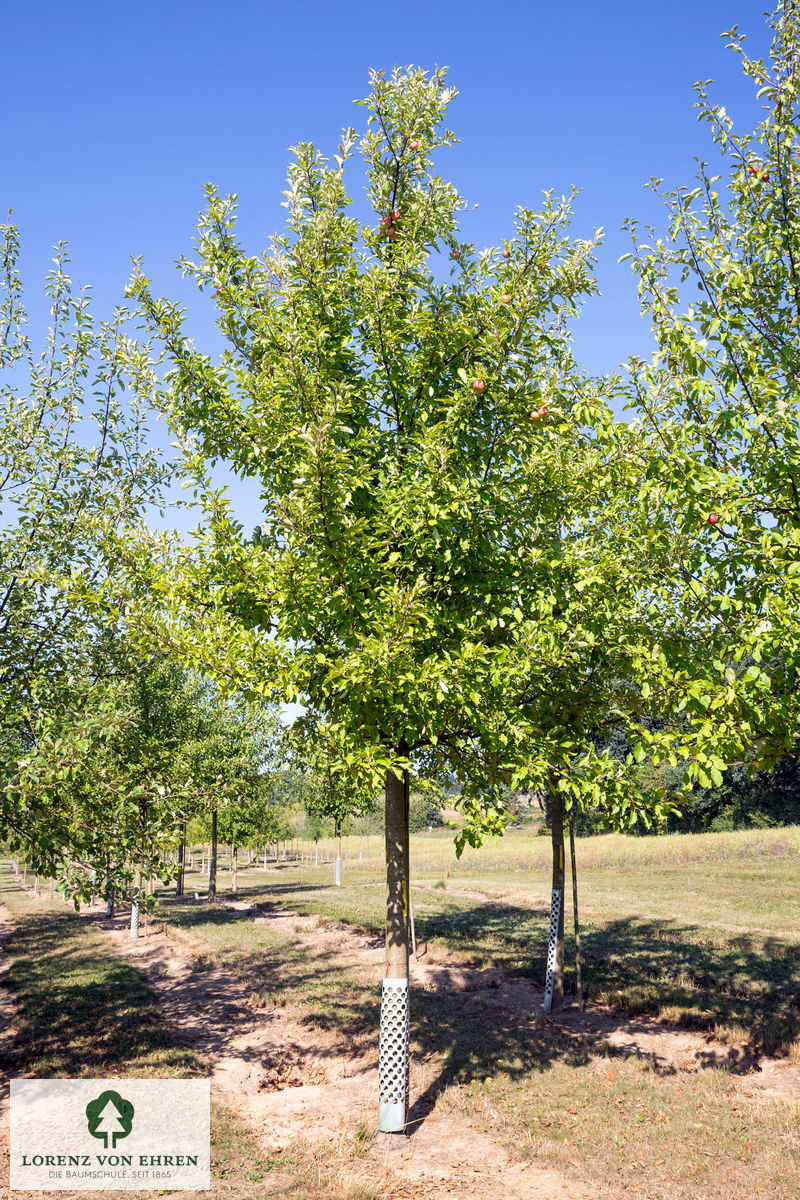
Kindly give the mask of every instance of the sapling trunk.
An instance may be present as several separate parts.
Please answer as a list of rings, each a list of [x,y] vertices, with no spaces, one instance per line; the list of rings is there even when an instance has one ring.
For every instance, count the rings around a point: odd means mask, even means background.
[[[184,876],[186,853],[186,826],[184,822],[182,829],[182,837],[178,852],[178,859],[179,869],[176,881],[176,896],[181,897],[184,893]]]
[[[579,1011],[584,1011],[582,976],[582,962],[579,919],[574,826],[573,811],[569,815],[569,829],[573,902],[573,909],[575,944],[576,980],[576,997]]]
[[[232,874],[231,891],[236,894],[237,890],[238,870],[238,848],[233,846],[231,858],[232,868],[231,866]]]
[[[209,860],[209,874],[208,897],[210,901],[216,901],[217,868],[217,809],[212,810],[211,833],[211,838]]]
[[[335,876],[335,885],[340,887],[341,883],[342,851],[342,835],[341,828],[337,826],[335,831],[336,843]]]
[[[564,887],[565,875],[563,818],[564,814],[563,795],[551,784],[550,793],[551,799],[550,812],[552,855],[552,877],[551,912],[544,1005],[545,1013],[562,1011],[564,997],[563,959],[564,906]]]
[[[387,885],[386,966],[382,993],[379,1056],[379,1129],[384,1132],[403,1132],[406,1126],[408,1103],[408,1033],[409,919],[408,907],[409,874],[408,774],[399,779],[393,772],[387,772],[385,783],[385,830]]]
[[[137,874],[137,883],[134,894],[131,911],[130,933],[130,937],[134,939],[138,938],[140,907],[141,883],[142,879],[141,870]]]

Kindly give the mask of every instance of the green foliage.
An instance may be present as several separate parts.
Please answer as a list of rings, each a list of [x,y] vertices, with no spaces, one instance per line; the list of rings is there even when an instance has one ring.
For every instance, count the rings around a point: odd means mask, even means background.
[[[430,827],[437,827],[442,825],[442,818],[441,811],[435,802],[433,797],[429,794],[412,791],[410,795],[409,806],[409,826],[410,832],[420,832],[426,830]]]
[[[799,717],[797,675],[800,664],[800,340],[800,138],[800,115],[798,111],[800,16],[795,0],[778,6],[770,20],[774,38],[768,63],[748,57],[737,30],[725,35],[762,103],[764,118],[752,132],[737,132],[726,108],[710,99],[706,83],[698,84],[698,119],[708,124],[723,173],[700,163],[695,187],[662,194],[670,218],[666,236],[628,224],[635,244],[632,259],[644,310],[651,316],[659,350],[651,363],[633,363],[633,387],[642,425],[657,447],[648,470],[642,501],[678,569],[667,574],[657,592],[657,603],[671,608],[679,625],[689,631],[683,664],[675,651],[672,703],[684,712],[686,748],[693,758],[688,781],[705,789],[722,787],[725,763],[774,761],[794,750]]]
[[[720,785],[712,789],[696,789],[684,797],[681,807],[681,817],[670,819],[669,826],[682,831],[723,831],[750,828],[766,828],[800,824],[800,765],[796,756],[787,756],[770,769],[750,772],[745,764],[738,764],[725,771]]]
[[[520,208],[502,245],[479,251],[458,234],[463,198],[433,170],[436,153],[456,140],[443,122],[453,93],[440,72],[373,73],[363,135],[347,129],[332,164],[307,142],[295,147],[286,194],[287,226],[261,257],[247,254],[236,238],[236,200],[209,187],[194,260],[181,259],[182,270],[213,295],[226,348],[217,366],[188,341],[180,308],[157,298],[139,268],[130,287],[163,345],[171,372],[158,398],[180,443],[207,521],[202,538],[178,563],[141,552],[130,619],[148,629],[152,612],[136,617],[136,597],[153,595],[183,654],[230,686],[304,702],[292,734],[301,757],[362,794],[373,794],[387,774],[412,768],[428,778],[450,771],[462,781],[463,845],[502,830],[508,817],[501,787],[556,785],[580,804],[602,808],[625,827],[663,801],[658,795],[641,796],[634,757],[624,762],[596,752],[594,738],[607,724],[627,723],[639,753],[640,716],[664,666],[658,627],[671,621],[650,603],[662,553],[634,504],[646,457],[632,430],[614,422],[609,404],[619,384],[585,379],[571,355],[569,326],[584,297],[593,293],[592,258],[599,239],[569,239],[570,199],[547,194],[540,210]],[[258,483],[265,513],[255,539],[246,538],[211,473],[217,462]],[[369,219],[358,220],[347,188],[357,145],[365,162]]]
[[[78,902],[97,890],[105,894],[113,884],[118,898],[128,897],[141,875],[167,883],[178,867],[163,861],[163,852],[175,849],[181,840],[183,824],[217,806],[232,831],[264,827],[266,776],[278,735],[275,714],[230,704],[215,689],[168,661],[141,663],[131,651],[127,659],[117,648],[114,675],[108,675],[108,662],[98,661],[98,674],[73,681],[71,689],[62,689],[63,707],[39,711],[31,725],[31,746],[15,761],[6,790],[7,842],[11,850],[23,852],[40,875],[56,876]]]
[[[97,858],[100,796],[106,795],[106,816],[113,821],[120,792],[105,779],[112,743],[127,722],[117,711],[122,684],[117,676],[119,611],[106,623],[98,620],[95,608],[79,598],[83,583],[98,589],[109,587],[117,562],[108,552],[141,519],[147,505],[158,502],[170,472],[146,446],[146,423],[136,389],[123,401],[124,378],[135,377],[147,359],[146,350],[126,337],[127,311],[118,309],[110,322],[94,322],[85,293],[75,294],[67,274],[67,252],[60,246],[44,288],[50,303],[51,325],[41,351],[35,349],[28,334],[19,264],[20,247],[16,225],[0,225],[0,834],[51,872],[71,846],[92,860]],[[68,807],[78,793],[93,800],[78,811]]]
[[[124,379],[136,376],[147,353],[125,336],[126,310],[117,310],[111,322],[96,323],[89,312],[87,295],[72,292],[66,249],[61,245],[44,289],[51,305],[51,326],[40,353],[30,342],[18,263],[20,249],[16,225],[0,224],[0,692],[0,721],[4,736],[24,728],[27,710],[35,690],[37,707],[43,703],[43,691],[86,664],[87,645],[98,633],[92,612],[75,601],[71,576],[84,577],[99,585],[114,568],[102,552],[110,537],[119,535],[141,518],[146,505],[158,500],[169,470],[159,465],[157,452],[147,448],[143,409],[134,391],[123,404]]]

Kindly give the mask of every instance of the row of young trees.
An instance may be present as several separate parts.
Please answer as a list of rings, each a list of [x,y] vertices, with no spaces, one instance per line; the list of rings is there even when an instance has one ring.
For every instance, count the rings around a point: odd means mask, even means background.
[[[406,1020],[409,941],[408,811],[411,776],[455,776],[461,784],[459,850],[504,829],[504,786],[547,789],[552,799],[554,929],[563,930],[565,809],[597,809],[622,828],[667,816],[674,805],[647,766],[680,768],[686,786],[718,787],[730,762],[768,763],[792,748],[797,722],[798,423],[797,328],[800,312],[797,170],[798,15],[788,1],[774,14],[772,63],[750,61],[735,30],[730,39],[766,105],[765,121],[750,135],[736,135],[726,113],[700,89],[699,115],[710,122],[724,176],[700,166],[698,188],[666,195],[669,232],[646,243],[634,224],[632,261],[658,346],[652,362],[632,362],[629,377],[588,379],[571,354],[570,328],[583,299],[595,290],[591,270],[598,239],[570,239],[570,200],[547,195],[541,209],[520,209],[499,245],[480,251],[459,236],[463,198],[434,170],[437,151],[455,140],[444,121],[452,95],[441,71],[374,73],[363,134],[348,129],[331,164],[310,144],[296,146],[286,194],[287,227],[260,256],[248,254],[235,237],[236,200],[209,189],[193,258],[180,266],[213,296],[227,348],[218,364],[192,346],[179,307],[156,296],[138,266],[130,289],[162,350],[167,375],[138,342],[115,340],[108,388],[126,377],[143,406],[155,401],[183,449],[183,468],[202,504],[204,523],[189,547],[142,524],[141,485],[106,508],[100,492],[73,507],[88,545],[27,575],[40,587],[18,618],[33,624],[64,595],[101,630],[120,626],[139,653],[154,646],[254,703],[303,702],[289,737],[331,799],[384,790],[388,893],[381,1068],[381,1128],[405,1126],[408,1072],[389,1070],[389,1049],[407,1064]],[[244,531],[213,472],[218,464],[259,485],[264,517],[253,537]],[[369,220],[347,192],[357,146],[364,160]],[[6,791],[7,827],[19,820],[22,793],[16,774]],[[38,436],[36,408],[20,404],[21,444]],[[601,749],[610,730],[622,731],[631,749],[623,758]],[[37,529],[40,501],[33,496],[13,530]],[[559,937],[555,943],[551,995],[560,1003]],[[100,457],[126,473],[135,459],[110,455],[101,441]],[[74,468],[81,480],[94,470],[88,450]],[[628,422],[614,416],[623,399],[634,410]],[[29,713],[52,712],[25,692]],[[16,729],[13,746],[37,735]],[[23,801],[35,806],[41,778]]]

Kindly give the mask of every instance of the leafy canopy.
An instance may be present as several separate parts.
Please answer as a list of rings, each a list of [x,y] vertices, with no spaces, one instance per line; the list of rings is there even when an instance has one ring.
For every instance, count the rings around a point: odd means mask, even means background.
[[[182,309],[154,295],[140,267],[130,287],[163,344],[170,370],[157,398],[185,449],[187,468],[205,507],[206,527],[175,570],[148,553],[139,567],[186,653],[227,680],[304,703],[293,733],[304,754],[319,766],[372,789],[386,774],[415,764],[429,778],[452,769],[462,780],[469,841],[503,826],[502,781],[553,784],[628,821],[653,798],[638,797],[634,767],[595,750],[597,730],[620,721],[639,731],[644,695],[639,681],[662,664],[651,600],[655,559],[634,503],[645,451],[608,408],[614,382],[587,380],[577,368],[570,347],[570,323],[594,285],[590,269],[597,240],[569,239],[570,199],[546,194],[541,209],[520,208],[502,245],[479,251],[459,235],[463,198],[433,168],[438,151],[456,141],[444,120],[453,92],[443,75],[412,69],[373,74],[364,134],[347,129],[332,163],[307,142],[295,147],[285,198],[288,225],[259,257],[247,254],[236,238],[236,200],[208,188],[193,259],[181,259],[182,270],[213,294],[227,348],[217,365],[188,341]],[[218,462],[259,485],[264,514],[254,538],[244,536],[226,492],[212,484]],[[357,146],[365,163],[367,212],[348,193],[348,174]]]

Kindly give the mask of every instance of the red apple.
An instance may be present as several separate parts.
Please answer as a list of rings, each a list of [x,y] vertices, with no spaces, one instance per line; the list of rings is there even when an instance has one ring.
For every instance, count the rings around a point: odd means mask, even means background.
[[[531,418],[535,420],[539,419],[541,414],[539,409],[533,409],[531,412]]]
[[[391,220],[395,221],[399,220],[401,216],[400,209],[394,209],[391,214]]]
[[[708,523],[712,526],[717,524],[719,520],[718,514],[712,513],[708,517]]]
[[[511,253],[508,249],[504,249],[502,252],[502,257],[505,258],[509,258]]]
[[[542,405],[539,409],[539,416],[542,417],[548,415],[548,409],[546,405]]]
[[[451,258],[456,259],[460,259],[461,255],[461,252],[457,250],[453,250],[451,254]]]
[[[397,239],[399,235],[397,230],[393,227],[389,229],[389,238],[393,241]]]
[[[751,175],[757,175],[757,172],[758,173],[756,168],[750,165],[749,170],[749,171]]]
[[[511,295],[507,293],[499,295],[499,302],[506,304],[510,303],[512,299]]]
[[[392,219],[391,216],[385,216],[381,218],[380,224],[383,228],[388,227],[391,223]]]
[[[419,147],[419,141],[413,141],[409,143],[409,147],[411,151],[416,151]]]
[[[768,182],[770,178],[770,177],[769,173],[764,173],[761,178],[763,182]]]
[[[473,381],[473,388],[476,392],[481,393],[485,392],[486,387],[486,383],[481,377]]]

